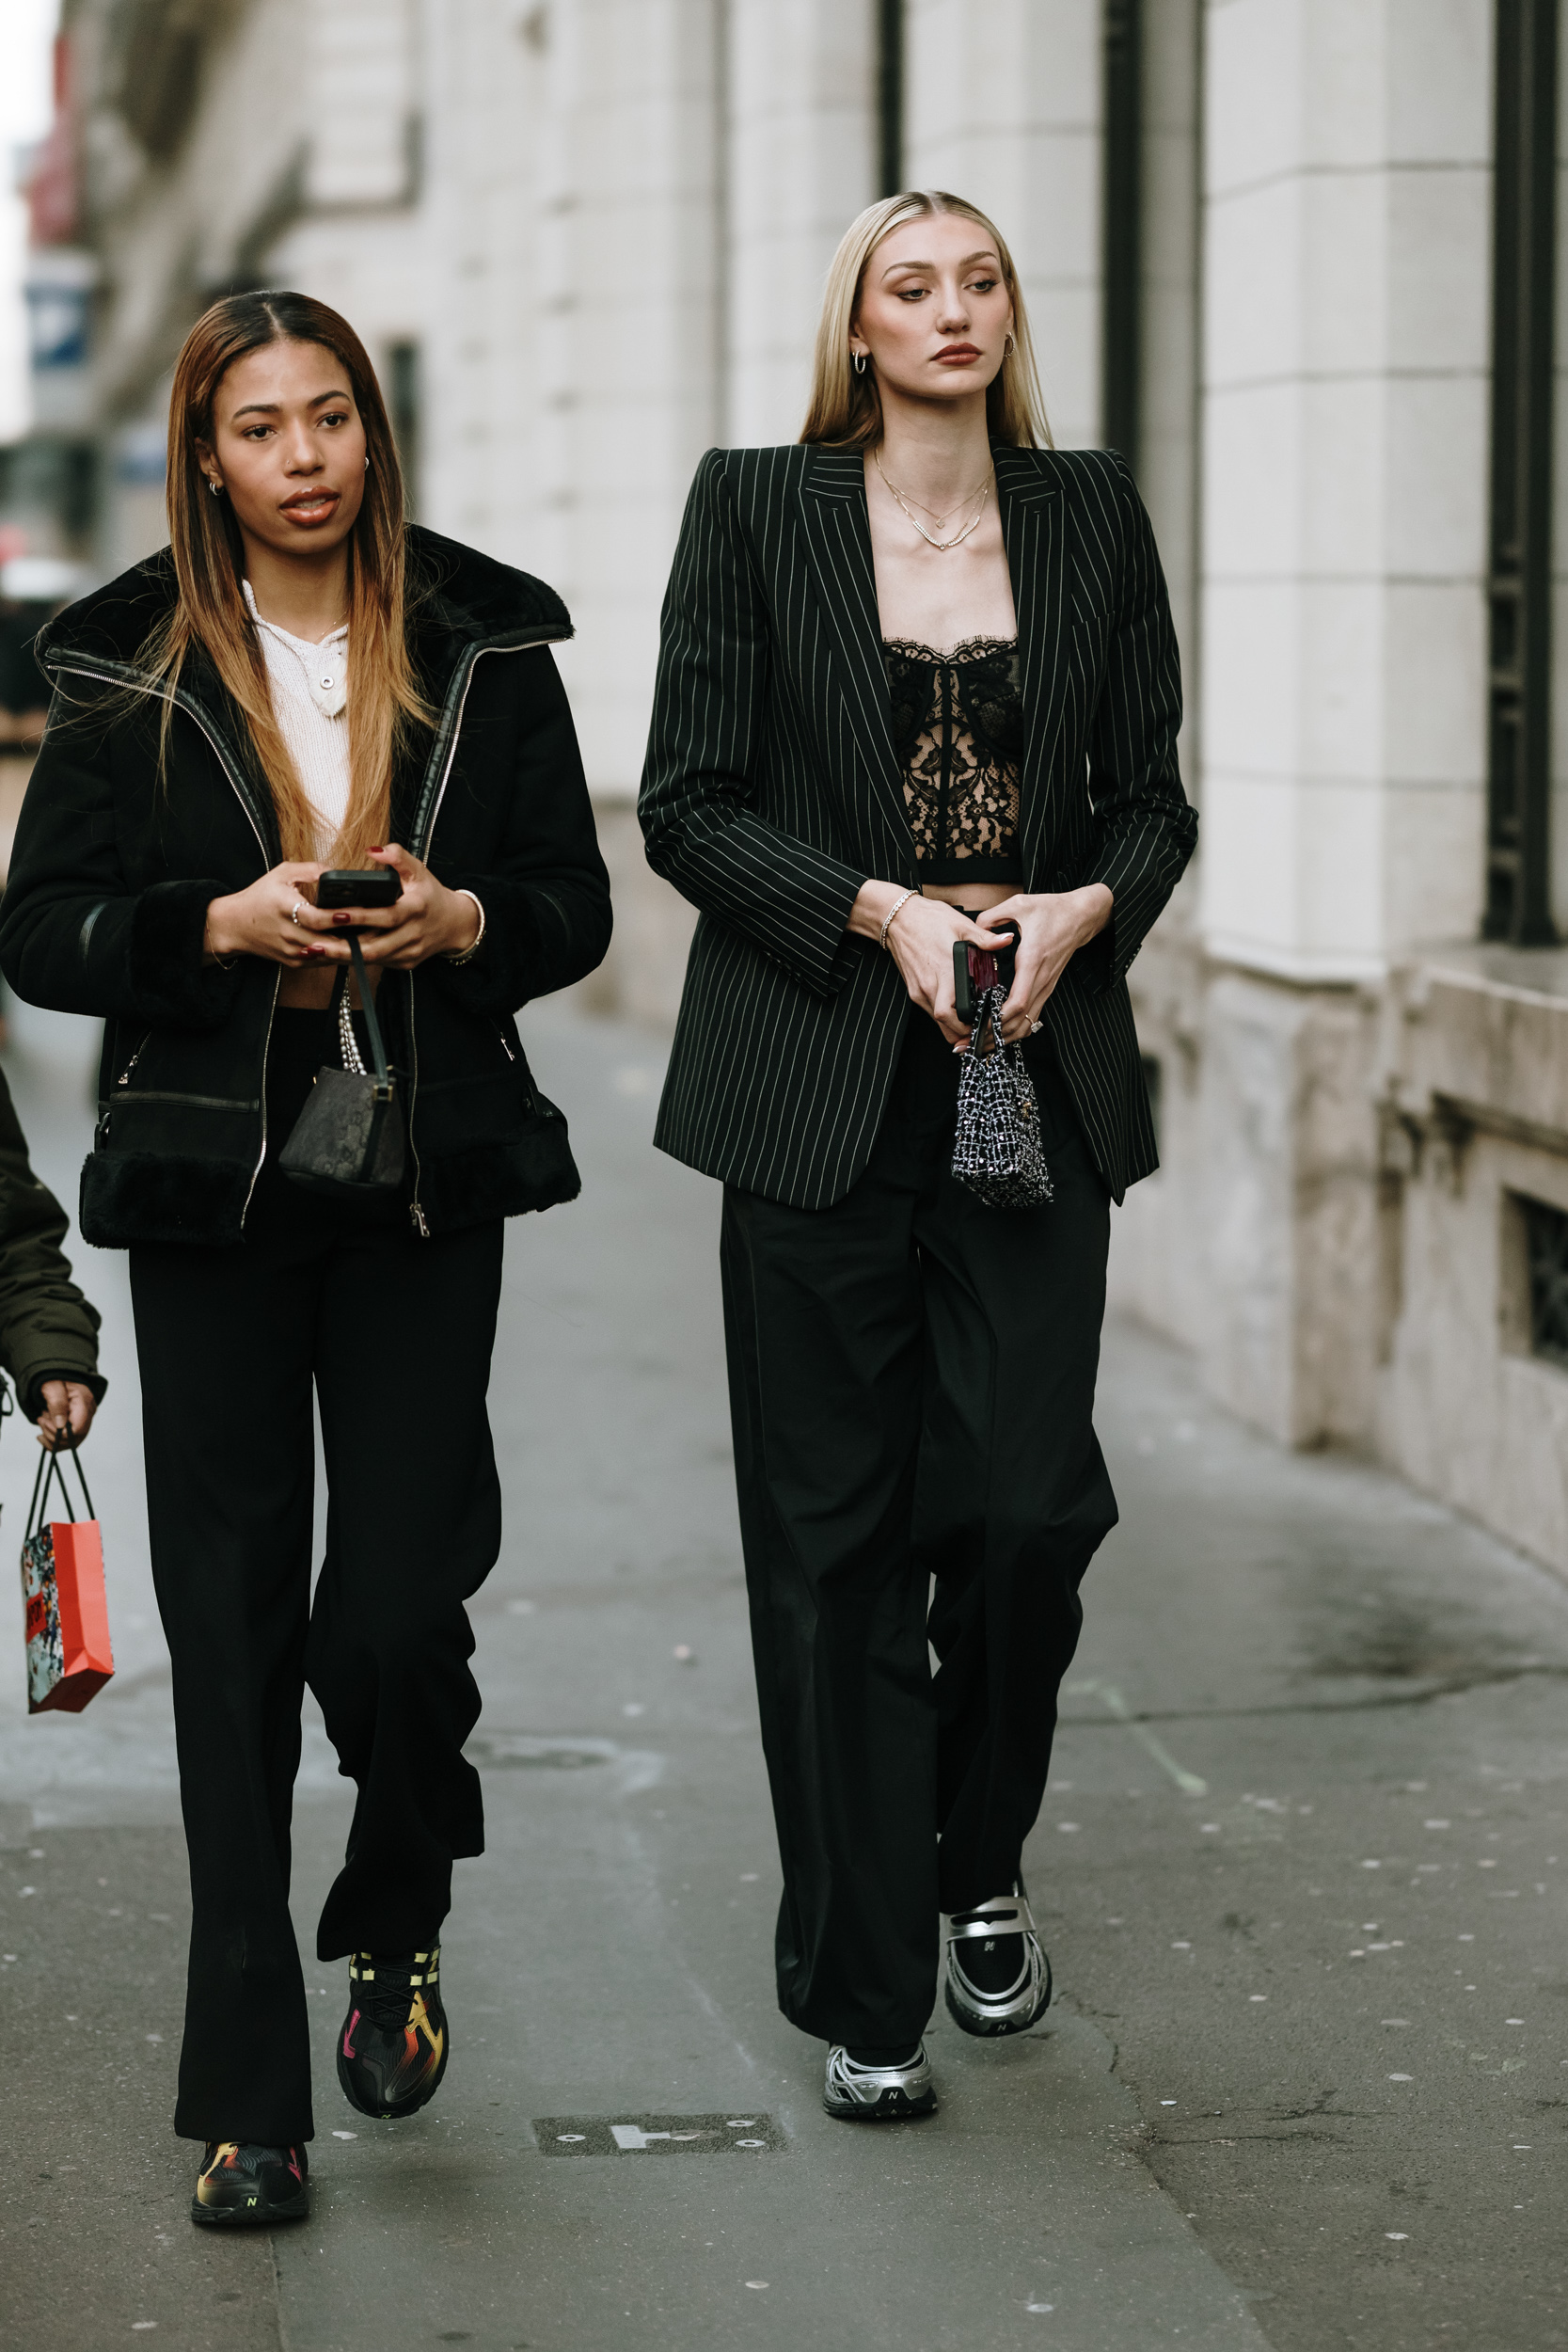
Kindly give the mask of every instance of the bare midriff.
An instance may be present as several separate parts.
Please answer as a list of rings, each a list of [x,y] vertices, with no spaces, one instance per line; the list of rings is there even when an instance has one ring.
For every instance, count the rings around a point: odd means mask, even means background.
[[[973,883],[925,883],[922,887],[922,896],[975,912],[985,912],[1020,894],[1021,884],[991,882],[976,882]]]

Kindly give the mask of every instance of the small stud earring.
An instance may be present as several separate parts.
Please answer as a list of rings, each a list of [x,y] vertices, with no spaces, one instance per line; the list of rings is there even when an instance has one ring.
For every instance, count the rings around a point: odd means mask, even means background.
[[[863,375],[865,371],[867,355],[863,352],[856,352],[851,355],[853,367],[856,373]]]

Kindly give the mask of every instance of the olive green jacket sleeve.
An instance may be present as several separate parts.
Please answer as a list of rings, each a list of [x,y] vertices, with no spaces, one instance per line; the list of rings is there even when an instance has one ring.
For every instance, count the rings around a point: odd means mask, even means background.
[[[97,1370],[97,1334],[101,1318],[71,1279],[71,1267],[60,1248],[69,1222],[65,1211],[31,1170],[27,1149],[4,1075],[0,1073],[0,1366],[12,1376],[22,1412],[31,1419],[42,1411],[41,1386],[47,1378],[67,1378],[86,1384],[101,1398],[106,1385]]]

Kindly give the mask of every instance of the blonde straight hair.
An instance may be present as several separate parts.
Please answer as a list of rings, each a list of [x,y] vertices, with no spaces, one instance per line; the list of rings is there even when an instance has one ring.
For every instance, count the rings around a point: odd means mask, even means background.
[[[971,219],[986,232],[997,254],[1013,310],[1013,344],[987,392],[988,430],[992,440],[1018,447],[1055,447],[1046,415],[1022,293],[1008,247],[993,223],[977,206],[944,191],[919,189],[886,198],[866,208],[847,230],[829,270],[816,343],[811,398],[800,441],[863,449],[880,440],[883,430],[880,397],[873,367],[857,375],[851,364],[848,335],[870,257],[885,236],[908,220],[946,214]]]
[[[228,498],[210,495],[196,446],[213,440],[214,399],[227,370],[250,352],[280,341],[321,345],[343,367],[364,429],[368,460],[362,501],[348,541],[348,710],[351,785],[347,813],[327,862],[362,866],[367,850],[388,841],[393,759],[416,726],[432,723],[407,651],[404,485],[394,437],[369,355],[346,319],[314,298],[292,292],[259,292],[228,296],[212,306],[193,326],[176,361],[169,410],[166,502],[178,596],[174,611],[144,649],[143,658],[160,679],[173,683],[194,645],[203,646],[245,721],[275,809],[285,860],[315,860],[315,818],[274,713],[262,651],[242,594],[243,548]],[[161,736],[165,759],[174,705],[166,700]]]

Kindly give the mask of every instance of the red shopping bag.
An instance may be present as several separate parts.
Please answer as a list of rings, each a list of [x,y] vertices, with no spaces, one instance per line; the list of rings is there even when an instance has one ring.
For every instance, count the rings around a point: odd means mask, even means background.
[[[50,1710],[80,1711],[113,1675],[101,1533],[78,1458],[75,1469],[86,1507],[86,1517],[74,1517],[59,1455],[74,1447],[59,1443],[42,1454],[20,1558],[24,1603],[29,1713]],[[57,1480],[67,1518],[51,1521],[45,1518],[51,1483]]]

